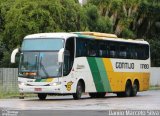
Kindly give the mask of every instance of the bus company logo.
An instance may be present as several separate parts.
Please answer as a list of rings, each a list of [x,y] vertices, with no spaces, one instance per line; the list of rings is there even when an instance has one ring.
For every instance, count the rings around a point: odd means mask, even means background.
[[[66,84],[68,85],[65,85],[66,88],[69,92],[71,89],[71,87],[73,83],[72,81],[71,81]]]

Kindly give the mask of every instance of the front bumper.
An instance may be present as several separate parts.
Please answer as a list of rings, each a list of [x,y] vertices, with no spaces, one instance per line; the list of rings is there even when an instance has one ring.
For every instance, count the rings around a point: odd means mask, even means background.
[[[56,94],[60,93],[59,94],[63,93],[61,89],[61,85],[53,86],[31,86],[23,85],[19,85],[19,92],[22,93],[58,93]]]

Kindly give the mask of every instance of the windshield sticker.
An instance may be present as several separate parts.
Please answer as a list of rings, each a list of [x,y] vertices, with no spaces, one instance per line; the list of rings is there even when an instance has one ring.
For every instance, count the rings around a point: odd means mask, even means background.
[[[66,84],[68,85],[65,85],[66,88],[69,92],[71,89],[71,87],[73,83],[72,81],[71,81]]]

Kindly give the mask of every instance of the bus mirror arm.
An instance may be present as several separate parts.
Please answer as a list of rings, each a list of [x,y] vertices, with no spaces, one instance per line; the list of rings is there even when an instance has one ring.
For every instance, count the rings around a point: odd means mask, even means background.
[[[59,63],[63,63],[64,53],[64,48],[61,48],[58,53],[58,61]]]
[[[15,59],[16,55],[19,51],[19,48],[15,48],[17,49],[14,49],[11,55],[11,63],[15,63]]]

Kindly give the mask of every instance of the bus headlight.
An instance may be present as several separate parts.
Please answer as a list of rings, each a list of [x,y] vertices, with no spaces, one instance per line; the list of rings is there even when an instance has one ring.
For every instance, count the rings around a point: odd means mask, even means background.
[[[18,81],[18,85],[20,86],[24,86],[26,84],[23,82]]]
[[[61,84],[61,82],[53,82],[55,83],[51,83],[50,86],[57,86]]]

